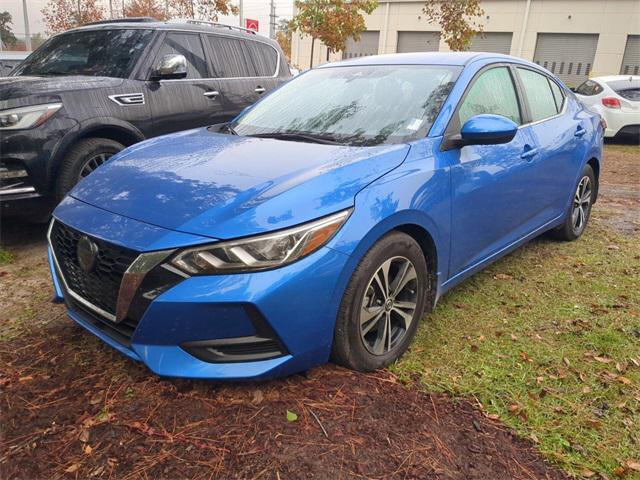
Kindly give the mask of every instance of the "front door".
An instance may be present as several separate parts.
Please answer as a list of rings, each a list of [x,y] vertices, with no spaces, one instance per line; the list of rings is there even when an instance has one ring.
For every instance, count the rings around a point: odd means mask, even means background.
[[[201,36],[196,33],[169,32],[166,35],[153,63],[154,67],[158,65],[163,56],[170,54],[181,54],[187,59],[187,75],[184,79],[151,80],[147,81],[147,90],[153,121],[153,135],[157,135],[224,122],[229,117],[225,110],[225,100],[221,82],[213,77],[209,70],[204,52]]]
[[[452,194],[451,276],[465,272],[502,249],[517,237],[528,217],[531,206],[531,189],[536,187],[530,183],[530,160],[536,151],[528,130],[520,128],[511,143],[497,145],[470,145],[451,152],[452,164],[451,170]],[[497,66],[481,72],[469,89],[456,113],[458,117],[453,124],[459,128],[471,117],[480,114],[495,114],[504,116],[521,125],[523,117],[511,70],[506,66]]]

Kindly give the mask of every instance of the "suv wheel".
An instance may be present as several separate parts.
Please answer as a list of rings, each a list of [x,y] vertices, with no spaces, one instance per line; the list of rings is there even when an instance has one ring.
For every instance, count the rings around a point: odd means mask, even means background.
[[[108,160],[113,155],[125,148],[124,145],[112,140],[103,138],[90,138],[79,141],[69,149],[60,169],[57,182],[56,197],[59,202],[73,186],[79,181]]]
[[[391,232],[376,243],[367,253],[355,271],[345,291],[335,329],[332,357],[334,362],[359,371],[369,371],[384,367],[396,360],[406,351],[417,330],[418,323],[423,314],[428,286],[427,267],[421,248],[413,238],[401,232]]]

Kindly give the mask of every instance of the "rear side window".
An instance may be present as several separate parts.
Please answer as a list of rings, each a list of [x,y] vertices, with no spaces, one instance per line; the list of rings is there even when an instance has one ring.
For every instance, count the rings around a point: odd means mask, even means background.
[[[222,78],[252,77],[256,76],[256,70],[254,65],[250,58],[250,51],[245,42],[239,39],[227,37],[210,35],[208,38],[211,48],[214,73],[216,77]]]
[[[519,73],[529,106],[533,122],[543,120],[557,114],[558,110],[556,105],[556,101],[552,92],[549,80],[546,76],[528,69],[517,68]]]
[[[624,98],[628,100],[635,101],[640,101],[640,79],[631,77],[624,80],[619,80],[607,82],[607,85],[615,91],[619,95]]]
[[[603,88],[597,82],[590,80],[586,80],[588,81],[583,82],[580,86],[576,88],[575,93],[585,96],[591,96],[596,95],[602,92]]]
[[[555,101],[558,114],[562,109],[564,102],[564,94],[558,85],[552,80],[548,79]]]
[[[189,34],[169,33],[164,40],[157,57],[157,63],[164,55],[173,54],[183,55],[187,62],[187,79],[205,78],[208,76],[206,63],[202,43],[198,34]]]
[[[473,116],[481,114],[493,114],[505,116],[513,121],[518,125],[522,123],[518,102],[512,78],[508,68],[504,67],[497,67],[484,72],[480,74],[467,93],[458,113],[459,117],[460,125],[462,125]]]
[[[276,73],[277,61],[277,52],[271,46],[255,41],[248,41],[246,43],[257,74],[257,76],[267,77],[268,76],[272,76]]]

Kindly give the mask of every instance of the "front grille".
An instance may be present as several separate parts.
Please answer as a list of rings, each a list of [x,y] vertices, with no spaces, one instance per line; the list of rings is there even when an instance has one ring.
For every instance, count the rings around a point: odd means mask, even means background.
[[[96,263],[92,271],[87,274],[79,265],[76,253],[78,242],[84,234],[55,220],[51,233],[51,244],[63,277],[69,289],[87,301],[112,315],[115,315],[118,295],[122,278],[127,269],[139,254],[137,252],[94,238],[90,238],[98,247]]]
[[[67,298],[68,307],[77,314],[86,322],[98,329],[111,338],[129,348],[134,331],[137,326],[137,322],[127,318],[121,322],[115,323],[104,319],[83,305],[72,298]]]

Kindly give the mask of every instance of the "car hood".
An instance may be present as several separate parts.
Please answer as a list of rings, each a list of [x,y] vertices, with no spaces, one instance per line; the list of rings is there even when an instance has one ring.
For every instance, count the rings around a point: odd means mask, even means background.
[[[11,108],[20,106],[40,104],[49,101],[56,101],[60,99],[60,95],[75,91],[108,87],[115,87],[123,83],[124,79],[105,77],[83,76],[57,76],[43,77],[21,76],[0,77],[0,109]]]
[[[355,195],[368,184],[402,163],[409,150],[409,145],[390,145],[375,147],[349,147],[217,134],[203,128],[152,139],[126,149],[78,184],[71,193],[72,197],[105,210],[154,225],[178,231],[221,239],[239,237],[292,226],[353,206]]]

